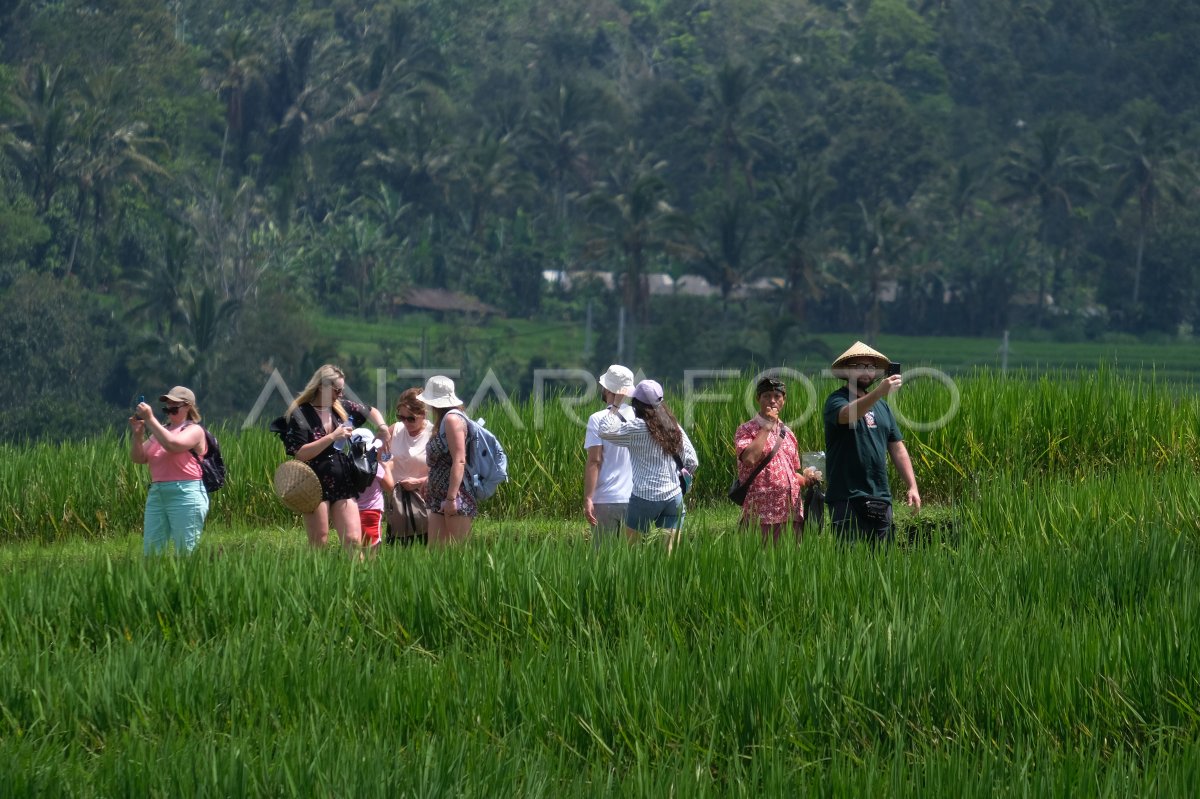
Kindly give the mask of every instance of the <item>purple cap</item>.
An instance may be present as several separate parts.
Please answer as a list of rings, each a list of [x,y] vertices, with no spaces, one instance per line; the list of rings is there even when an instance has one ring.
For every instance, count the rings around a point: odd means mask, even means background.
[[[634,389],[632,394],[633,398],[649,406],[656,407],[663,401],[663,390],[660,384],[656,381],[647,379],[639,382]]]

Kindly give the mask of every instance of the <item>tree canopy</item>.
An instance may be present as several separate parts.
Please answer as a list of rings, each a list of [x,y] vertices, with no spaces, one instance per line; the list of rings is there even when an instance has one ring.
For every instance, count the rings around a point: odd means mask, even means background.
[[[615,298],[642,329],[637,346],[653,347],[649,312],[648,273],[704,275],[717,289],[713,317],[731,319],[745,287],[762,277],[778,278],[776,302],[795,329],[991,335],[1012,327],[1042,328],[1050,335],[1189,333],[1197,319],[1196,182],[1200,74],[1191,68],[1200,7],[1184,0],[929,3],[922,0],[729,0],[719,3],[666,0],[254,0],[0,2],[0,293],[39,282],[87,294],[88,317],[119,345],[106,379],[136,381],[159,375],[212,383],[289,357],[297,368],[329,347],[288,312],[383,313],[410,286],[465,290],[519,318],[546,314],[543,270],[599,270],[619,276]],[[246,330],[256,327],[310,336],[311,345],[277,353],[245,345]]]

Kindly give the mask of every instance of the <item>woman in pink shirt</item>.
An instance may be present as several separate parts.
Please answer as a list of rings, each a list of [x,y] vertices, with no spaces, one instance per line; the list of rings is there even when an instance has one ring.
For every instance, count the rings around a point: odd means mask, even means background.
[[[802,473],[797,437],[782,423],[780,416],[786,401],[786,385],[780,380],[767,376],[755,386],[760,413],[737,428],[735,439],[739,482],[745,482],[764,458],[770,457],[770,461],[756,476],[750,486],[743,507],[742,525],[748,527],[758,524],[764,543],[778,543],[785,528],[790,527],[797,540],[802,537],[804,519],[801,489],[811,481],[819,481],[822,475],[811,467]]]
[[[132,432],[131,461],[148,465],[152,482],[148,493],[144,515],[143,552],[147,555],[163,552],[173,543],[177,554],[190,554],[197,546],[209,507],[209,498],[202,481],[201,461],[207,450],[204,430],[198,423],[201,417],[196,407],[194,393],[186,387],[177,386],[159,398],[167,421],[165,425],[159,422],[148,404],[140,402],[129,421]]]

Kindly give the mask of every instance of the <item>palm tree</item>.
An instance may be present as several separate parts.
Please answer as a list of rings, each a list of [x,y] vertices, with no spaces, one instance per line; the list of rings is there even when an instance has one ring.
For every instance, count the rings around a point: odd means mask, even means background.
[[[361,312],[369,314],[377,309],[372,297],[372,287],[376,282],[377,272],[381,267],[397,258],[398,248],[393,240],[388,236],[384,224],[356,215],[343,220],[335,226],[330,236],[331,255],[336,265],[338,276],[348,281],[354,288],[356,305]]]
[[[1136,229],[1136,250],[1130,304],[1135,310],[1139,304],[1144,255],[1148,238],[1154,227],[1158,210],[1164,194],[1179,204],[1184,201],[1184,184],[1192,178],[1191,170],[1179,159],[1173,142],[1165,138],[1160,127],[1149,121],[1138,130],[1128,127],[1124,129],[1126,144],[1112,146],[1120,160],[1108,166],[1109,170],[1119,172],[1113,200],[1113,209],[1118,212],[1131,200],[1136,199],[1138,210]]]
[[[484,222],[495,206],[507,199],[518,199],[531,193],[535,189],[528,173],[520,169],[515,136],[487,128],[480,128],[473,140],[462,142],[452,163],[453,175],[451,180],[458,190],[455,204],[466,234],[477,241],[485,230]]]
[[[196,261],[202,284],[219,287],[221,294],[242,301],[256,291],[260,279],[277,261],[280,240],[284,234],[274,223],[267,211],[265,198],[257,192],[253,179],[246,177],[227,201],[219,203],[206,201],[207,195],[200,189],[195,190],[196,199],[188,205],[185,214],[200,254]]]
[[[419,30],[414,19],[419,12],[397,7],[390,10],[385,41],[375,48],[366,64],[367,71],[363,77],[364,85],[371,89],[379,89],[390,97],[402,97],[420,93],[425,88],[446,88],[448,81],[446,77],[447,66],[443,57],[436,47],[430,44],[432,38],[427,31]]]
[[[647,322],[649,315],[647,270],[650,260],[655,254],[678,249],[685,220],[668,202],[668,186],[659,173],[665,164],[636,159],[634,146],[629,144],[621,150],[625,156],[614,171],[587,196],[585,206],[589,212],[592,233],[587,243],[588,254],[598,259],[607,258],[619,261],[622,275],[622,301],[631,318],[639,322]]]
[[[806,315],[808,301],[822,299],[829,279],[820,268],[820,255],[824,207],[832,182],[821,166],[809,161],[789,180],[775,180],[773,195],[767,204],[768,224],[766,239],[767,258],[782,265],[787,282],[790,310],[793,317],[802,321]]]
[[[722,196],[707,210],[693,240],[700,270],[704,277],[720,288],[723,302],[727,302],[733,290],[745,282],[758,264],[758,260],[752,251],[756,222],[754,205],[743,193],[738,192],[731,196]]]
[[[225,105],[225,125],[215,183],[219,188],[226,159],[231,133],[242,143],[246,121],[246,96],[265,87],[264,74],[266,61],[249,29],[237,27],[224,30],[221,44],[217,52],[213,54],[212,82]]]
[[[27,70],[10,98],[14,109],[14,121],[5,126],[9,134],[5,145],[30,183],[30,193],[35,198],[39,215],[46,215],[60,187],[69,180],[70,164],[73,158],[72,119],[69,94],[61,65],[53,69],[44,63]]]
[[[870,208],[860,199],[858,203],[863,227],[857,241],[857,253],[842,250],[832,252],[830,257],[844,267],[845,278],[840,280],[842,287],[858,306],[858,295],[865,286],[868,303],[864,317],[864,340],[871,345],[876,341],[881,328],[884,283],[895,280],[901,257],[913,245],[914,240],[908,229],[909,222],[902,209],[898,209],[885,200],[878,207]]]
[[[1092,159],[1073,152],[1071,146],[1071,130],[1058,122],[1049,122],[1037,129],[1035,145],[1031,148],[1013,147],[1001,170],[1011,189],[1007,201],[1037,206],[1038,238],[1043,250],[1038,269],[1037,326],[1041,325],[1044,314],[1048,275],[1052,286],[1058,288],[1061,267],[1065,261],[1073,226],[1074,209],[1077,203],[1092,196],[1094,187],[1089,179],[1096,165]]]
[[[128,304],[125,313],[127,319],[146,321],[152,325],[158,338],[163,339],[168,335],[168,331],[183,322],[184,297],[190,278],[190,255],[193,244],[192,238],[186,231],[173,227],[166,230],[161,265],[144,267],[133,272],[126,278],[124,287],[129,295]]]
[[[232,298],[221,299],[212,287],[206,286],[200,289],[192,288],[183,293],[179,303],[180,321],[177,328],[182,335],[170,343],[168,351],[183,363],[186,369],[190,387],[199,392],[207,386],[222,346],[228,338],[241,307],[240,302]]]
[[[99,227],[105,218],[109,203],[119,190],[131,186],[143,191],[147,189],[146,177],[168,175],[150,151],[166,152],[162,140],[144,135],[148,127],[145,123],[117,118],[113,113],[122,106],[118,95],[123,91],[124,69],[111,69],[86,78],[81,95],[81,106],[74,129],[77,145],[71,171],[76,184],[75,231],[65,272],[69,276],[75,267],[79,245],[83,235],[85,214],[91,205],[93,227]]]
[[[955,171],[953,182],[948,188],[948,199],[957,230],[961,228],[964,221],[971,213],[977,199],[990,179],[990,174],[981,174],[969,164],[961,163]]]
[[[416,102],[377,118],[374,123],[373,138],[380,143],[359,165],[362,170],[369,171],[392,190],[396,191],[423,213],[441,214],[445,209],[454,156],[450,146],[452,135],[442,109],[434,103]]]
[[[410,225],[409,220],[414,210],[413,204],[404,200],[400,192],[393,190],[381,182],[375,191],[361,194],[351,205],[362,208],[364,212],[380,225],[386,235],[399,241],[405,239]]]
[[[592,158],[611,128],[604,120],[606,100],[600,91],[582,85],[561,83],[540,98],[530,119],[527,132],[530,139],[529,154],[537,163],[546,179],[553,188],[553,205],[556,221],[563,222],[567,216],[567,202],[570,187],[574,185],[586,191],[591,188],[597,169]]]
[[[712,156],[721,175],[723,188],[728,195],[734,193],[733,172],[735,167],[741,172],[745,191],[754,192],[753,168],[758,151],[771,146],[765,138],[753,130],[749,120],[758,108],[759,96],[759,84],[748,65],[724,63],[717,71],[707,89],[705,108],[707,117],[706,124],[712,135]]]

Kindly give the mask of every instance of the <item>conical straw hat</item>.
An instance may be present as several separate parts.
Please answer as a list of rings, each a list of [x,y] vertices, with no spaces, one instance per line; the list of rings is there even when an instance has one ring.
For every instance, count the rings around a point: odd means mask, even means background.
[[[833,362],[833,368],[836,369],[846,362],[855,359],[869,359],[875,361],[881,368],[885,368],[889,364],[889,359],[881,353],[860,341],[857,341]]]
[[[313,470],[306,463],[296,460],[287,460],[279,466],[274,475],[274,489],[281,502],[290,509],[299,513],[312,513],[322,501],[322,491],[319,479]]]

